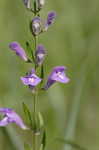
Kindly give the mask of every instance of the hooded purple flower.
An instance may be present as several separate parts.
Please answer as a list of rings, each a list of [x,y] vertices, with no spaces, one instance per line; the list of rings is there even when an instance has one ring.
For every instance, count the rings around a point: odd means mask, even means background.
[[[46,53],[46,51],[43,45],[42,46],[41,44],[37,46],[36,53],[35,51],[36,63],[37,65],[41,65],[43,63]]]
[[[24,61],[28,61],[27,55],[26,54],[24,50],[20,45],[18,42],[13,42],[9,44],[10,49],[16,52],[16,56],[17,55],[23,59]]]
[[[15,123],[16,124],[21,128],[25,130],[26,129],[28,129],[26,126],[23,122],[19,115],[11,109],[9,108],[0,108],[0,113],[5,116],[4,117],[0,122],[0,126],[5,126],[11,123]]]
[[[65,73],[66,67],[62,66],[58,66],[54,68],[53,69],[50,75],[49,74],[48,80],[44,88],[45,89],[47,90],[50,86],[56,82],[67,83],[68,83],[70,79],[65,75]]]
[[[48,28],[53,24],[56,17],[56,12],[52,11],[48,13],[47,20],[45,24],[45,30],[46,32]]]
[[[35,70],[33,68],[25,77],[21,77],[21,79],[24,85],[27,85],[31,88],[33,88],[42,81],[41,80],[35,73]]]
[[[41,31],[41,21],[40,17],[35,17],[34,19],[33,17],[32,24],[32,31],[34,35],[38,35]]]

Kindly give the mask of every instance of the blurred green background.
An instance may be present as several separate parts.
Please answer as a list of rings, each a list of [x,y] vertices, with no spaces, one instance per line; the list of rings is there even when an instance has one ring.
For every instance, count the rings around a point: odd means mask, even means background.
[[[45,61],[46,75],[50,72],[51,68],[57,65],[64,65],[68,67],[67,73],[71,80],[69,84],[65,85],[61,84],[57,84],[50,88],[48,92],[42,93],[39,97],[38,108],[43,114],[45,121],[47,133],[47,150],[71,150],[71,148],[64,144],[55,140],[53,141],[56,137],[61,137],[65,139],[73,140],[78,144],[90,150],[99,150],[99,101],[98,103],[99,95],[99,83],[98,79],[99,75],[99,11],[99,1],[97,0],[46,0],[46,4],[44,8],[41,13],[43,19],[45,19],[48,11],[53,10],[57,11],[57,18],[53,26],[47,32],[40,36],[39,43],[43,43],[48,51],[48,56]],[[0,107],[7,107],[14,108],[24,119],[24,115],[22,109],[22,102],[24,101],[32,109],[33,98],[29,90],[22,84],[20,80],[20,76],[24,75],[31,67],[30,65],[24,63],[22,60],[15,56],[15,54],[9,50],[8,46],[10,42],[15,41],[19,41],[25,50],[25,41],[28,39],[30,42],[32,38],[29,31],[29,20],[33,17],[26,10],[21,0],[9,0],[11,1],[4,0],[0,0]],[[31,135],[26,132],[21,131],[16,125],[10,125],[6,128],[0,128],[0,150],[23,150],[23,141],[31,143]],[[32,47],[34,44],[32,41],[31,43]]]

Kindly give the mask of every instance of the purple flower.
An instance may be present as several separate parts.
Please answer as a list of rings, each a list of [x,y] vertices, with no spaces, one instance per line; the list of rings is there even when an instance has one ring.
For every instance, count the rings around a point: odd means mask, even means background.
[[[32,24],[32,29],[33,35],[38,35],[41,31],[41,21],[40,17],[35,17],[34,19],[33,17]]]
[[[56,12],[52,11],[48,13],[47,20],[45,24],[45,32],[49,27],[50,26],[53,24],[56,17]]]
[[[46,90],[53,84],[56,82],[67,83],[71,80],[65,75],[65,73],[66,67],[62,66],[58,66],[54,68],[53,69],[51,73],[48,78],[48,80],[44,88]]]
[[[17,55],[23,59],[24,61],[28,61],[27,55],[26,54],[24,50],[20,45],[18,42],[13,42],[9,44],[10,49],[16,52],[16,56]]]
[[[36,63],[37,65],[41,65],[43,63],[46,53],[46,51],[43,45],[42,46],[41,44],[37,46],[36,53],[35,51]]]
[[[35,70],[33,68],[25,77],[21,77],[21,79],[24,85],[27,85],[31,88],[33,88],[41,82],[41,79],[35,74]]]
[[[25,130],[26,129],[28,129],[26,126],[23,122],[19,115],[11,109],[9,108],[0,108],[0,113],[5,116],[4,117],[0,122],[0,126],[5,126],[11,123],[15,123],[16,124],[21,128]]]

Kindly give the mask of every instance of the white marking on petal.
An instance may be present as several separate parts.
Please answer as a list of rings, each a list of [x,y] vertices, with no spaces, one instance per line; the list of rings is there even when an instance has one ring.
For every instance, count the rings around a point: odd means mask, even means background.
[[[61,72],[58,72],[57,74],[57,78],[58,76],[59,78],[64,79],[64,77]]]
[[[34,78],[29,78],[29,82],[33,82],[32,83],[35,81]]]

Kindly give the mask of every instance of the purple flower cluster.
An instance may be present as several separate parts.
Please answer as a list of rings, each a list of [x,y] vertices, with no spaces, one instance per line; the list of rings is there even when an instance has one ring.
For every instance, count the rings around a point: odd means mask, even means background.
[[[65,76],[65,72],[66,68],[63,66],[58,66],[54,68],[53,69],[51,73],[48,78],[46,85],[45,84],[44,89],[46,89],[46,90],[52,85],[56,82],[67,83],[69,82],[69,78]],[[24,85],[28,85],[31,89],[31,87],[33,88],[38,85],[41,81],[42,79],[39,78],[36,74],[34,69],[32,69],[31,72],[27,73],[29,74],[24,77],[21,77],[21,79]],[[37,65],[42,65],[46,54],[46,51],[43,45],[39,44],[41,45],[38,45],[36,50],[35,53],[35,61]],[[10,42],[9,48],[10,46],[11,50],[15,51],[17,55],[21,57],[24,61],[28,61],[28,58],[23,48],[16,42],[12,42],[11,44]]]
[[[31,58],[28,57],[25,51],[22,47],[18,42],[12,42],[9,44],[9,48],[16,53],[16,55],[26,62],[34,63],[35,69],[32,68],[30,72],[20,78],[23,84],[29,87],[29,89],[30,89],[35,92],[35,91],[39,89],[42,90],[48,90],[51,86],[57,82],[64,83],[64,84],[68,83],[70,79],[66,76],[65,71],[66,71],[66,67],[62,66],[58,66],[54,67],[49,75],[47,80],[44,85],[40,84],[43,86],[37,87],[38,83],[39,84],[44,82],[40,82],[44,80],[44,79],[42,75],[44,72],[44,62],[47,52],[45,48],[42,44],[37,44],[37,36],[42,33],[48,30],[48,29],[54,22],[56,17],[56,13],[53,11],[49,12],[45,21],[42,21],[39,12],[41,10],[45,3],[45,0],[38,0],[34,1],[34,9],[31,8],[31,0],[23,0],[24,4],[29,10],[33,12],[35,16],[30,23],[31,32],[34,37],[35,43],[35,52],[33,52],[33,48],[31,51],[29,46],[29,50],[33,53],[31,53]],[[0,122],[0,126],[5,126],[11,123],[13,123],[17,124],[20,128],[25,129],[29,129],[23,122],[23,121],[18,114],[11,109],[9,108],[0,108],[0,115],[1,113],[4,117]],[[40,72],[40,76],[39,74],[38,72]],[[32,59],[32,61],[30,60]]]
[[[53,24],[56,17],[56,13],[53,11],[52,11],[48,13],[47,19],[43,26],[41,19],[39,16],[34,17],[32,20],[32,33],[34,36],[38,36],[41,32],[46,31],[47,31],[49,27]],[[58,67],[54,67],[52,71],[48,77],[46,84],[42,89],[45,89],[46,90],[54,84],[54,83],[59,82],[63,83],[67,83],[69,82],[69,78],[65,75],[65,70],[67,69],[63,66],[56,66]],[[21,80],[23,84],[28,86],[31,89],[35,88],[42,80],[37,74],[36,76],[36,70],[32,69],[26,76],[22,77],[21,76]],[[35,60],[35,64],[37,67],[42,66],[43,63],[46,55],[46,51],[44,46],[41,44],[40,44],[36,47],[35,52],[35,56],[34,54]],[[16,54],[25,61],[28,61],[29,59],[25,52],[25,51],[20,45],[18,42],[11,42],[9,46],[11,50],[15,51]],[[27,2],[29,1],[24,1]]]

